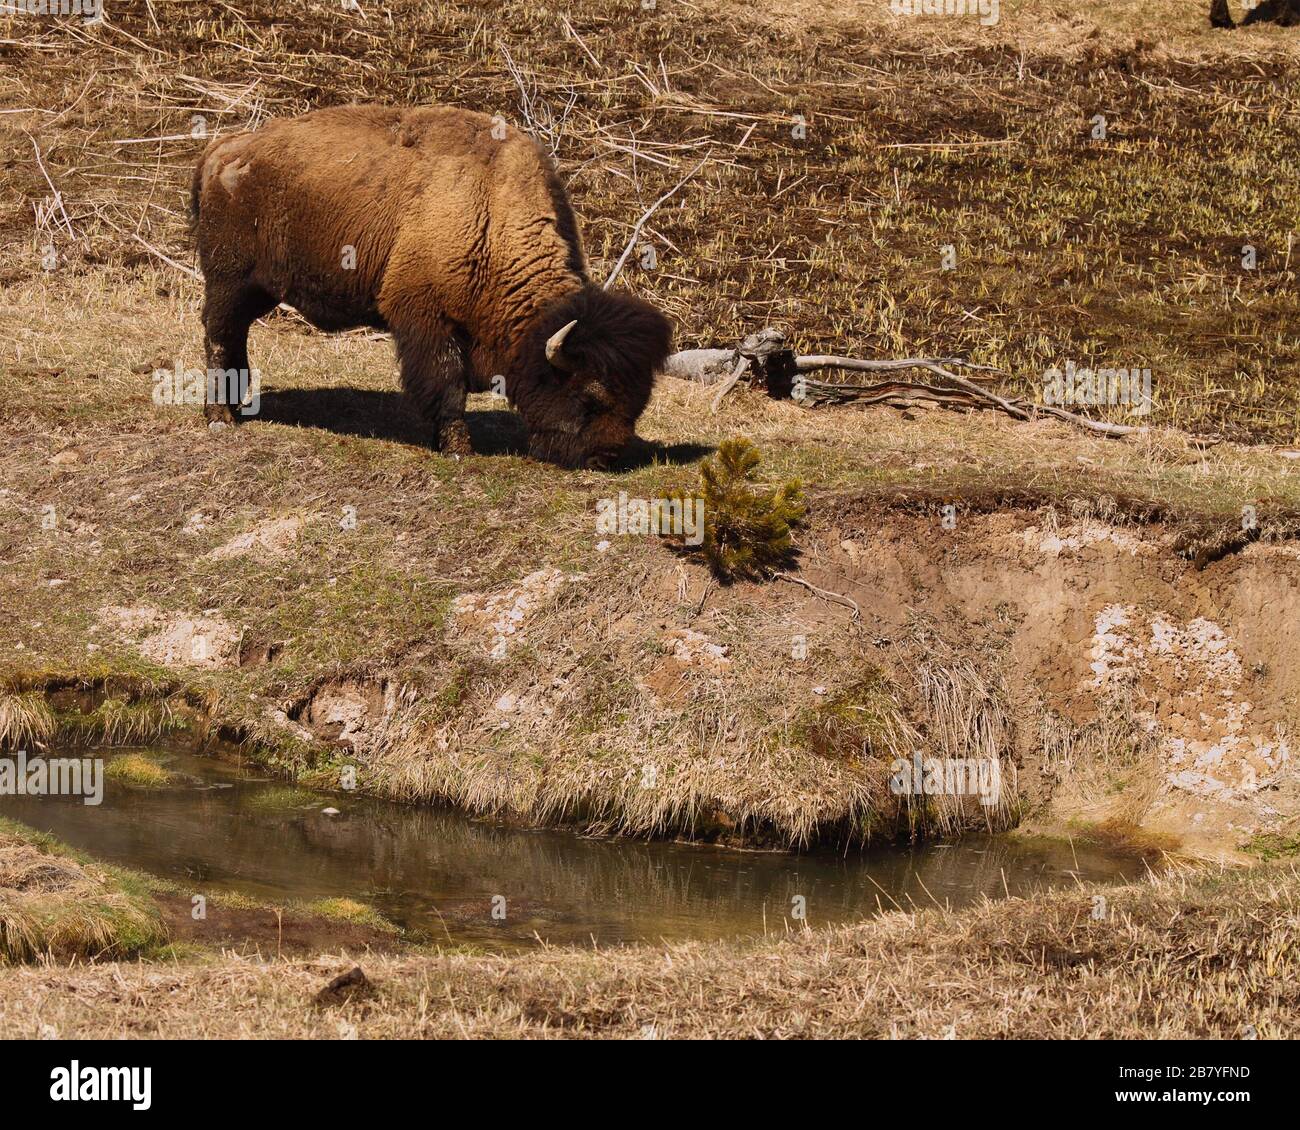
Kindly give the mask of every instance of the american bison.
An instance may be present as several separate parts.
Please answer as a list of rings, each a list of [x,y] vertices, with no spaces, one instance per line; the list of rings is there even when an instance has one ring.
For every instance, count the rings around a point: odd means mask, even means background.
[[[464,413],[467,392],[491,389],[497,374],[528,431],[530,455],[569,467],[604,467],[625,448],[650,397],[655,376],[670,352],[671,328],[663,314],[639,299],[606,291],[590,281],[575,217],[552,162],[528,136],[485,114],[449,107],[406,109],[350,106],[320,110],[211,141],[194,173],[191,210],[205,285],[203,314],[208,370],[248,370],[247,335],[251,323],[283,301],[325,331],[367,326],[392,331],[404,389],[424,415],[444,453],[471,453]],[[235,422],[230,404],[208,401],[204,414],[211,420]]]
[[[1259,22],[1273,22],[1283,26],[1295,26],[1300,23],[1300,0],[1263,0],[1259,3],[1247,9],[1240,26],[1247,26]],[[1217,28],[1232,28],[1236,25],[1232,19],[1227,0],[1211,0],[1210,19],[1211,25]]]

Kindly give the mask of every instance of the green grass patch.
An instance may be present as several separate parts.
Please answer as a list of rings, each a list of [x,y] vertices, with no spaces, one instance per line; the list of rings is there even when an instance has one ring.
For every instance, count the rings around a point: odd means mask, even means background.
[[[1266,861],[1300,858],[1300,836],[1289,837],[1276,833],[1263,833],[1252,838],[1242,849],[1245,853]]]
[[[138,753],[129,753],[114,758],[105,766],[105,775],[109,779],[132,788],[147,789],[159,789],[171,784],[174,778],[172,773],[152,757]]]

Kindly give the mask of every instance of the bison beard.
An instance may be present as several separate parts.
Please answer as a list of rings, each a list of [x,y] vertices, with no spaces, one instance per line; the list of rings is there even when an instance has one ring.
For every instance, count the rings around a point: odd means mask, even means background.
[[[451,108],[339,107],[217,139],[208,146],[195,171],[191,208],[205,283],[203,318],[209,369],[248,369],[247,336],[250,323],[284,301],[324,330],[371,326],[393,332],[403,387],[430,424],[434,442],[449,454],[471,452],[464,413],[467,393],[495,387],[497,373],[505,377],[505,393],[528,429],[530,454],[566,466],[606,466],[629,442],[672,344],[669,322],[655,307],[629,296],[609,293],[590,282],[575,218],[552,163],[530,139],[482,114]],[[210,420],[237,421],[229,405],[209,403],[204,410]]]

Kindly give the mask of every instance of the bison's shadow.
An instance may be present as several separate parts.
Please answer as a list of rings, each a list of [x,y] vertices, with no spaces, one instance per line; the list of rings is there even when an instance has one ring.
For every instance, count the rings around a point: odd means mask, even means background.
[[[426,447],[432,447],[431,429],[400,392],[335,386],[313,389],[263,390],[257,419],[294,426],[318,428],[339,434],[386,440]],[[467,413],[467,421],[476,451],[485,454],[527,454],[527,436],[519,417],[506,409]]]
[[[293,426],[318,428],[339,434],[386,440],[431,448],[431,431],[403,395],[397,392],[336,386],[327,388],[263,390],[256,419]],[[475,452],[481,455],[527,455],[527,433],[519,416],[511,410],[469,410],[466,418]],[[675,464],[693,463],[714,451],[713,446],[691,443],[664,445],[638,439],[623,459],[619,469],[631,469],[657,461]]]

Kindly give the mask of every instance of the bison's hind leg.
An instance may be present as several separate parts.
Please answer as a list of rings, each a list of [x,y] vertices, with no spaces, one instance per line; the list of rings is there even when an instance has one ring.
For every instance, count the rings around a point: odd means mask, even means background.
[[[248,332],[253,322],[276,307],[278,301],[262,288],[246,282],[224,284],[219,280],[207,279],[202,315],[205,331],[205,353],[209,374],[204,414],[209,421],[238,423],[239,399],[251,379],[247,347]],[[232,383],[228,375],[233,371],[237,375]],[[214,380],[214,372],[227,375]]]
[[[408,330],[394,326],[403,389],[433,429],[433,443],[448,455],[471,455],[473,451],[464,415],[468,389],[469,344],[463,335],[450,326],[441,327],[436,332]]]

